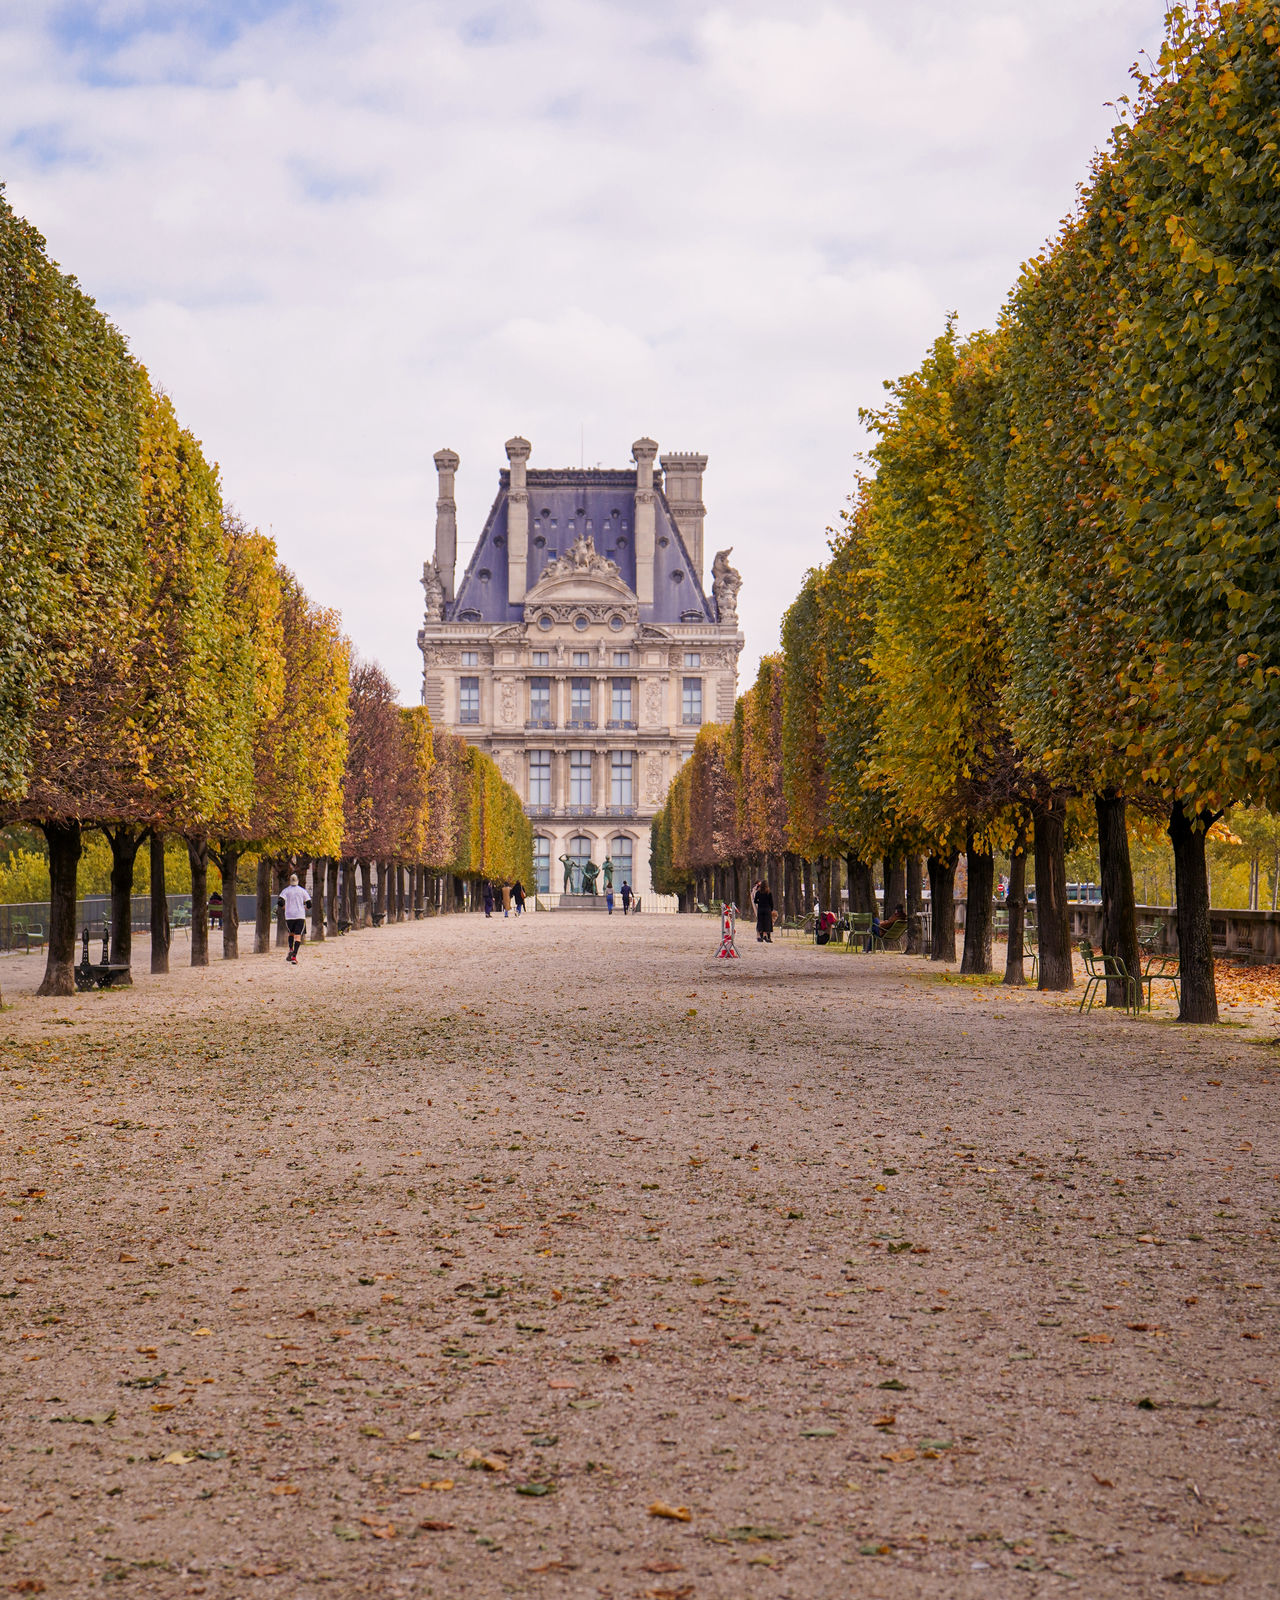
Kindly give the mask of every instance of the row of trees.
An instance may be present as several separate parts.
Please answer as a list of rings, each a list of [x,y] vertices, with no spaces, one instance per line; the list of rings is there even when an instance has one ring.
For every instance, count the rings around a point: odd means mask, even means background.
[[[112,963],[127,970],[131,960],[130,898],[137,852],[150,842],[153,970],[167,970],[169,933],[164,873],[164,835],[186,838],[192,877],[192,961],[208,961],[207,874],[211,861],[222,875],[225,956],[238,955],[237,885],[241,859],[258,858],[258,948],[269,939],[271,872],[322,861],[336,898],[340,862],[357,863],[382,862],[380,894],[405,864],[466,877],[494,870],[531,873],[531,837],[515,820],[520,804],[488,760],[434,734],[425,709],[403,710],[380,668],[354,659],[336,613],[312,602],[266,537],[242,523],[223,502],[217,470],[87,295],[48,259],[42,238],[0,198],[0,823],[25,823],[43,830],[49,855],[51,918],[43,993],[73,993],[77,864],[85,827],[101,829],[112,850]]]
[[[655,862],[679,875],[782,849],[815,859],[849,856],[850,887],[874,854],[897,866],[926,855],[932,889],[934,956],[954,954],[953,879],[961,851],[969,858],[964,971],[990,970],[993,851],[1012,857],[1009,979],[1022,981],[1020,909],[1027,851],[1034,851],[1042,988],[1072,985],[1063,848],[1069,806],[1090,805],[1099,833],[1105,950],[1138,967],[1128,810],[1163,815],[1174,852],[1183,1021],[1216,1021],[1205,836],[1229,804],[1280,804],[1280,372],[1273,241],[1280,197],[1274,110],[1280,99],[1280,31],[1271,0],[1227,0],[1171,10],[1166,43],[1054,244],[1025,268],[996,330],[962,340],[951,321],[918,370],[889,385],[886,405],[863,415],[877,441],[823,569],[810,573],[783,626],[783,658],[767,663],[730,729],[706,730],[655,828]]]

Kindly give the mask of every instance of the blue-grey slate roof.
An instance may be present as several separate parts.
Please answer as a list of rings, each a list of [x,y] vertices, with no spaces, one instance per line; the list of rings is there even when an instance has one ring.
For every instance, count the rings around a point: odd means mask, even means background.
[[[527,473],[529,501],[529,555],[526,588],[533,589],[547,563],[566,552],[580,534],[590,534],[599,553],[616,562],[627,585],[634,591],[636,580],[634,537],[636,475],[634,471],[530,469]],[[446,609],[446,620],[478,620],[487,623],[519,622],[523,616],[524,602],[511,603],[508,597],[507,532],[509,470],[501,471],[499,490],[451,606]],[[655,490],[654,604],[640,606],[640,620],[661,625],[692,621],[715,622],[714,606],[704,593],[663,491]]]

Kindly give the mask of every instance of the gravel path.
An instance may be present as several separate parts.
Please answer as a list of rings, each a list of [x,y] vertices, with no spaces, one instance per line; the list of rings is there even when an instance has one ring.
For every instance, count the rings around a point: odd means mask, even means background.
[[[551,915],[512,920],[448,917],[308,947],[297,971],[274,954],[62,1002],[31,999],[26,963],[5,963],[0,1059],[3,1106],[0,1417],[0,1589],[17,1593],[245,1597],[519,1596],[663,1600],[1161,1595],[1167,1580],[1260,1598],[1280,1585],[1280,1443],[1277,1398],[1280,1050],[1239,1028],[1191,1031],[953,981],[923,961],[743,941],[740,964],[716,964],[714,920]]]

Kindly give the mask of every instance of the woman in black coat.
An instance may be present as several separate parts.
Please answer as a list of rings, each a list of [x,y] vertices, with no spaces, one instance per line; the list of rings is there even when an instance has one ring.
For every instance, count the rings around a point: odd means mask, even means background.
[[[755,896],[757,942],[770,942],[773,929],[774,901],[768,882],[762,882]]]

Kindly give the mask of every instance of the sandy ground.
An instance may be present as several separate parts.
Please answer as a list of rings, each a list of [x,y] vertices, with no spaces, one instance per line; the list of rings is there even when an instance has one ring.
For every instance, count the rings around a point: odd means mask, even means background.
[[[924,961],[744,942],[737,966],[715,963],[716,925],[700,918],[548,915],[515,921],[451,918],[363,933],[307,950],[296,971],[274,954],[62,1002],[30,997],[39,959],[0,961],[1,1148],[0,1591],[220,1597],[519,1596],[660,1600],[1163,1595],[1167,1582],[1264,1597],[1280,1587],[1280,1442],[1277,1397],[1280,1052],[1271,1029],[1188,1030],[954,981]]]

